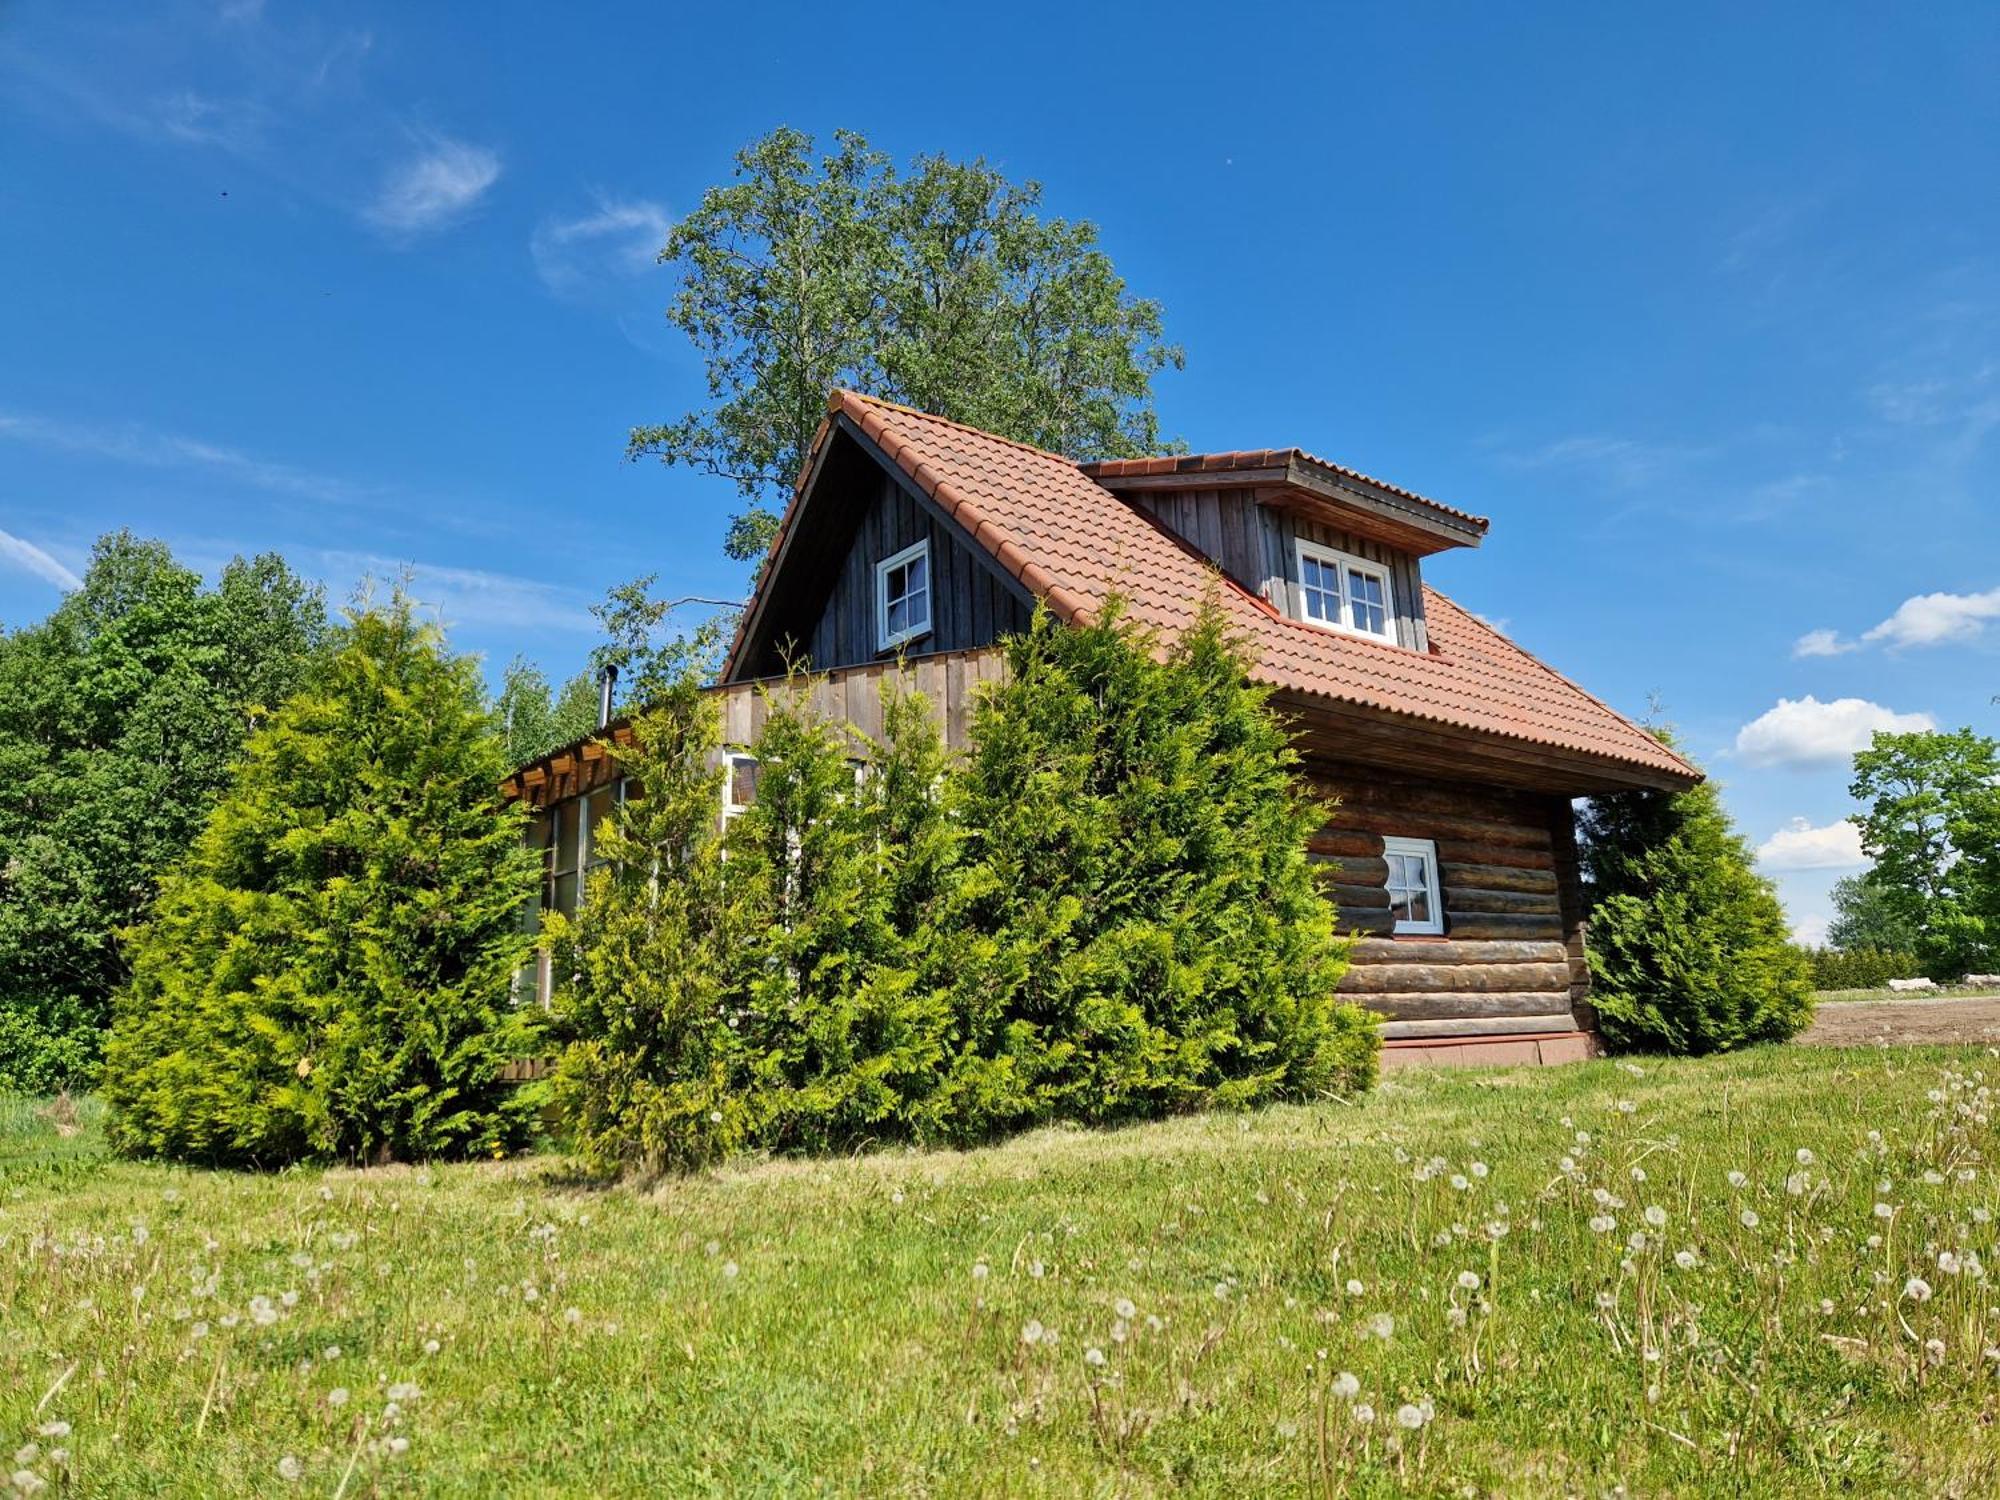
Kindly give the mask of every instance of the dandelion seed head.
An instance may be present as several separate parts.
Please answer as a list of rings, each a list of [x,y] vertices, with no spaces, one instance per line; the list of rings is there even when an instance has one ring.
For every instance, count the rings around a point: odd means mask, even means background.
[[[1129,1320],[1136,1317],[1136,1305],[1129,1299],[1121,1297],[1114,1302],[1113,1307],[1114,1314],[1121,1320]]]
[[[288,1482],[296,1482],[303,1477],[304,1467],[301,1461],[295,1456],[287,1454],[278,1461],[276,1472],[280,1478]]]
[[[1903,1289],[1903,1295],[1906,1299],[1920,1303],[1929,1301],[1934,1293],[1930,1283],[1919,1277],[1911,1277],[1906,1282]]]
[[[1358,1378],[1351,1372],[1341,1371],[1333,1379],[1330,1389],[1335,1397],[1344,1401],[1351,1401],[1359,1394],[1360,1386]]]
[[[1425,1415],[1421,1408],[1413,1404],[1405,1403],[1398,1407],[1395,1416],[1396,1424],[1403,1429],[1414,1431],[1419,1429],[1425,1424]]]
[[[1107,1362],[1107,1357],[1102,1349],[1096,1346],[1086,1347],[1084,1354],[1085,1363],[1094,1367],[1104,1367]]]

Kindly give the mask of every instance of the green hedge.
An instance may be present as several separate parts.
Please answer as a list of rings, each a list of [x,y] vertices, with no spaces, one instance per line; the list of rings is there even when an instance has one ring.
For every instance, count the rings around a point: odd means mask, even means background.
[[[1864,990],[1884,987],[1889,980],[1916,977],[1925,973],[1921,960],[1914,952],[1870,947],[1843,949],[1828,947],[1809,947],[1804,950],[1810,963],[1814,988],[1821,991]]]
[[[695,1166],[740,1149],[830,1151],[888,1139],[962,1143],[1052,1120],[1112,1121],[1353,1090],[1372,1082],[1378,1042],[1372,1017],[1333,997],[1347,952],[1305,854],[1305,837],[1325,816],[1298,788],[1287,738],[1212,613],[1169,651],[1112,611],[1088,629],[1059,625],[1045,614],[1008,646],[1010,677],[979,704],[968,757],[948,757],[921,698],[890,698],[881,742],[860,747],[847,727],[815,716],[802,679],[773,692],[762,735],[757,802],[720,837],[715,830],[715,707],[685,687],[640,719],[625,769],[645,790],[617,817],[578,917],[552,923],[557,1023],[568,1039],[552,1087],[583,1160],[601,1171]],[[865,748],[870,773],[857,780],[852,761]]]

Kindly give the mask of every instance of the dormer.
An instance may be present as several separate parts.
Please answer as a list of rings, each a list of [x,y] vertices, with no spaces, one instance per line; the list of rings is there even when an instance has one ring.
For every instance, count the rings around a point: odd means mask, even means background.
[[[1283,615],[1309,625],[1428,652],[1420,559],[1448,548],[1480,545],[1489,522],[1293,448],[1096,462],[1081,466],[1095,481],[1145,513]]]

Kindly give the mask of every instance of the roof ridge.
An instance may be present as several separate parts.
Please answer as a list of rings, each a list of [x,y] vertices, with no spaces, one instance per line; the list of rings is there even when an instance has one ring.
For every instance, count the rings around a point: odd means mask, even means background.
[[[901,413],[944,425],[986,440],[1006,445],[1034,455],[1061,463],[1083,474],[1084,466],[1082,462],[1040,447],[920,408],[844,387],[836,387],[829,397],[829,410],[840,410],[846,400],[858,401],[871,406]]]

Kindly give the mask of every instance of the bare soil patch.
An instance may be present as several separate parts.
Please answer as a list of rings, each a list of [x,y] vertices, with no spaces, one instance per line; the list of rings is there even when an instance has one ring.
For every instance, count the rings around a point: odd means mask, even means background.
[[[1876,1002],[1822,1003],[1811,1026],[1797,1039],[1806,1045],[1847,1046],[1876,1044],[1962,1044],[2000,1041],[2000,997],[1957,999],[1904,999]]]

